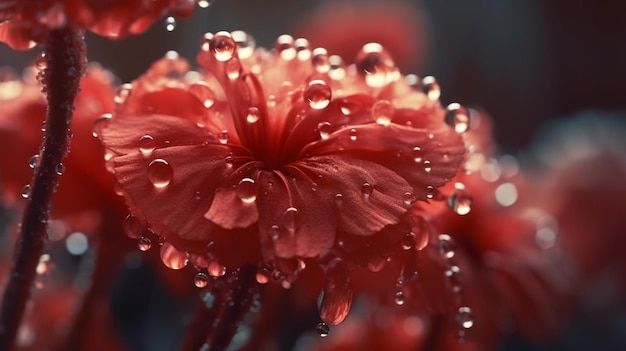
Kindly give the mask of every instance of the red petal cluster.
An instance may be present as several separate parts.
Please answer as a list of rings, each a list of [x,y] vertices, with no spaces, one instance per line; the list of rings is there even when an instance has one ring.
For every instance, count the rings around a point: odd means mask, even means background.
[[[162,17],[171,10],[176,16],[189,16],[195,5],[193,1],[185,0],[87,0],[39,0],[31,1],[9,0],[0,0],[0,40],[15,49],[22,50],[31,48],[42,40],[48,30],[59,28],[67,25],[85,29],[106,37],[114,39],[143,32],[157,19]]]
[[[99,136],[111,154],[110,163],[133,216],[167,243],[160,248],[163,261],[172,268],[182,268],[189,260],[215,277],[223,275],[227,267],[250,263],[274,270],[274,277],[290,285],[307,263],[321,266],[328,277],[322,307],[329,306],[327,320],[336,325],[348,313],[339,311],[351,298],[348,271],[356,267],[381,266],[414,223],[419,211],[409,211],[417,201],[428,201],[428,194],[454,177],[466,151],[459,130],[444,122],[446,111],[440,105],[433,84],[425,84],[427,94],[410,86],[400,74],[390,56],[378,43],[365,44],[354,65],[345,66],[338,56],[329,56],[324,48],[311,49],[306,40],[280,36],[273,51],[255,50],[252,38],[244,32],[222,32],[206,36],[197,59],[203,71],[190,71],[187,62],[170,52],[134,83],[123,86],[114,117],[97,125]]]

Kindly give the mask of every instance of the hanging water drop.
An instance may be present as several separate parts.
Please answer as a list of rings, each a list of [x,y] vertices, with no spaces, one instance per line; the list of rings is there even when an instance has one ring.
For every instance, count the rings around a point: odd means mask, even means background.
[[[226,273],[226,267],[222,265],[215,261],[212,262],[208,264],[207,270],[210,276],[215,277],[221,277],[225,275]]]
[[[330,103],[331,99],[331,88],[327,85],[325,81],[320,79],[316,79],[309,82],[303,93],[303,97],[310,107],[317,110],[323,109],[327,107]]]
[[[465,186],[461,183],[455,183],[455,190],[452,195],[448,198],[447,203],[450,209],[459,215],[467,215],[471,210],[473,202],[473,198],[465,190]]]
[[[311,60],[313,67],[317,73],[323,74],[329,72],[330,66],[328,54],[326,49],[322,48],[315,48],[312,52]]]
[[[208,285],[209,279],[209,278],[206,274],[202,272],[198,272],[194,277],[194,285],[198,288],[204,288]]]
[[[243,202],[249,204],[254,203],[257,197],[258,191],[258,187],[254,180],[250,178],[244,178],[239,181],[236,187],[236,193],[239,199]]]
[[[165,266],[169,268],[174,270],[178,270],[184,268],[188,263],[188,255],[186,252],[177,250],[174,246],[168,243],[163,243],[160,250],[160,255],[161,259]]]
[[[412,192],[405,192],[403,195],[403,201],[406,206],[409,206],[416,202],[417,200],[415,196]]]
[[[437,247],[439,252],[444,258],[449,259],[455,256],[455,245],[453,239],[447,234],[440,234],[438,237]]]
[[[151,240],[149,238],[145,237],[140,237],[137,242],[138,248],[139,250],[144,252],[149,250],[151,248],[152,244]]]
[[[421,147],[417,146],[413,148],[411,153],[415,163],[421,163],[423,160],[423,153]]]
[[[380,100],[373,104],[371,111],[373,117],[377,124],[385,126],[389,126],[394,112],[392,104],[387,100]]]
[[[176,21],[174,17],[170,16],[166,18],[165,23],[165,29],[169,32],[171,32],[175,30],[176,26]]]
[[[212,39],[209,44],[209,49],[212,53],[216,60],[224,62],[230,60],[234,56],[237,45],[233,39],[230,33],[224,31],[220,31],[214,35]]]
[[[39,161],[39,156],[40,155],[36,154],[32,156],[31,156],[28,162],[29,168],[33,169],[38,165]]]
[[[458,308],[458,313],[456,318],[461,327],[465,329],[469,329],[473,327],[474,325],[474,317],[470,308],[466,306],[465,306]]]
[[[172,180],[174,174],[173,170],[171,166],[166,160],[160,159],[155,159],[149,163],[147,173],[148,173],[148,177],[153,186],[158,189],[162,189],[168,186]]]
[[[22,190],[21,194],[22,198],[27,199],[30,197],[31,187],[30,185],[25,185],[22,189]]]
[[[59,176],[63,175],[63,174],[65,171],[65,166],[61,163],[60,163],[55,166],[55,173]]]
[[[327,337],[329,333],[330,329],[330,327],[325,323],[321,322],[317,324],[316,328],[316,332],[322,337]]]
[[[271,274],[267,268],[262,267],[257,270],[256,275],[256,281],[260,284],[267,284],[271,278]]]
[[[395,293],[395,297],[394,300],[395,304],[399,306],[404,305],[405,301],[405,295],[403,291],[401,290],[400,290]]]
[[[447,110],[445,116],[445,122],[450,126],[458,133],[462,133],[466,132],[469,128],[470,124],[470,114],[466,108],[457,103],[452,103],[447,106]]]
[[[142,237],[143,227],[140,221],[135,217],[130,214],[123,220],[123,229],[126,235],[130,238],[135,239],[139,239]]]

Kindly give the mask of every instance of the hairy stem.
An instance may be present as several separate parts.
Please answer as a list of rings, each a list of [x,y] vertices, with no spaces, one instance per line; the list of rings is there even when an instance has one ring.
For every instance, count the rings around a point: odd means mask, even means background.
[[[256,270],[251,266],[245,266],[213,282],[213,286],[202,293],[202,301],[197,308],[196,314],[188,328],[188,332],[180,351],[193,351],[204,350],[219,351],[226,350],[231,343],[240,323],[241,323],[253,304],[257,290],[255,275]]]
[[[31,288],[36,275],[36,268],[43,250],[49,211],[53,192],[58,184],[59,165],[68,151],[69,139],[68,133],[72,118],[74,100],[79,90],[79,83],[86,65],[84,40],[80,31],[66,27],[49,32],[44,43],[44,59],[47,67],[43,72],[42,83],[47,95],[48,106],[46,120],[46,128],[40,154],[39,163],[36,167],[28,193],[29,200],[25,208],[13,257],[12,267],[0,305],[0,350],[11,350],[13,346],[26,306],[31,294]]]

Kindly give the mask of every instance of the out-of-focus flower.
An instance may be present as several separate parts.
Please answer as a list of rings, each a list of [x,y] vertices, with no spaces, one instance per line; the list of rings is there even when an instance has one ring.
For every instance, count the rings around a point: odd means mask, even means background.
[[[161,18],[171,10],[176,16],[189,16],[192,12],[196,2],[185,0],[154,0],[150,1],[140,0],[38,0],[32,1],[10,0],[0,0],[0,40],[15,49],[22,50],[31,48],[41,41],[49,30],[56,29],[67,25],[79,28],[83,28],[109,38],[118,38],[143,32],[157,19]]]
[[[325,2],[317,9],[306,14],[294,29],[294,34],[307,38],[314,45],[322,45],[331,53],[339,55],[347,59],[352,59],[359,51],[363,45],[372,42],[377,42],[384,46],[393,56],[398,66],[404,69],[421,69],[425,59],[429,33],[426,18],[416,6],[405,1],[369,2],[357,1],[347,2]]]
[[[121,89],[114,118],[97,123],[96,131],[111,154],[109,167],[114,171],[135,223],[156,233],[165,243],[160,249],[162,259],[169,268],[180,269],[190,262],[213,277],[223,276],[227,270],[246,263],[259,266],[259,282],[273,277],[288,287],[307,265],[322,267],[326,280],[320,311],[324,323],[339,324],[349,312],[352,298],[349,271],[361,267],[380,267],[419,218],[420,211],[409,211],[417,201],[427,201],[430,193],[452,179],[464,157],[465,148],[459,132],[465,131],[467,120],[457,109],[443,110],[438,101],[439,91],[435,81],[424,81],[425,92],[413,88],[401,76],[389,54],[379,44],[369,43],[360,50],[354,65],[345,66],[338,56],[329,56],[323,48],[311,49],[306,40],[280,36],[273,51],[256,50],[249,34],[239,32],[207,34],[197,58],[204,72],[190,71],[187,62],[171,52],[137,80]]]

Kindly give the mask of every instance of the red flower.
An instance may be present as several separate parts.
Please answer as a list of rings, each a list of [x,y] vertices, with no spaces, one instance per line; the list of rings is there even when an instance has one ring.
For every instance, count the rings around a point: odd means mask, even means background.
[[[365,44],[354,66],[344,67],[338,57],[329,57],[324,49],[310,50],[306,40],[280,36],[273,51],[255,50],[244,32],[222,33],[205,37],[198,58],[204,72],[189,71],[187,63],[171,52],[125,91],[125,100],[116,111],[114,118],[101,125],[100,137],[112,154],[112,166],[132,214],[166,242],[160,250],[165,264],[173,268],[183,268],[189,257],[198,267],[207,267],[210,275],[221,276],[229,268],[246,263],[261,264],[276,270],[274,274],[288,285],[307,264],[319,265],[326,271],[326,286],[321,311],[323,321],[333,324],[341,322],[349,310],[352,295],[348,271],[354,268],[383,264],[419,214],[408,212],[416,201],[427,201],[428,192],[448,182],[456,173],[465,151],[461,136],[443,120],[446,112],[436,100],[439,91],[427,95],[408,85],[385,50],[379,44]]]
[[[110,38],[118,38],[145,31],[153,21],[164,16],[169,11],[173,11],[174,15],[183,16],[191,15],[195,2],[187,0],[154,0],[150,1],[138,0],[40,0],[30,1],[8,0],[0,0],[0,41],[4,42],[13,48],[19,50],[29,49],[42,40],[48,30],[59,28],[68,25],[89,30],[100,35]]]

